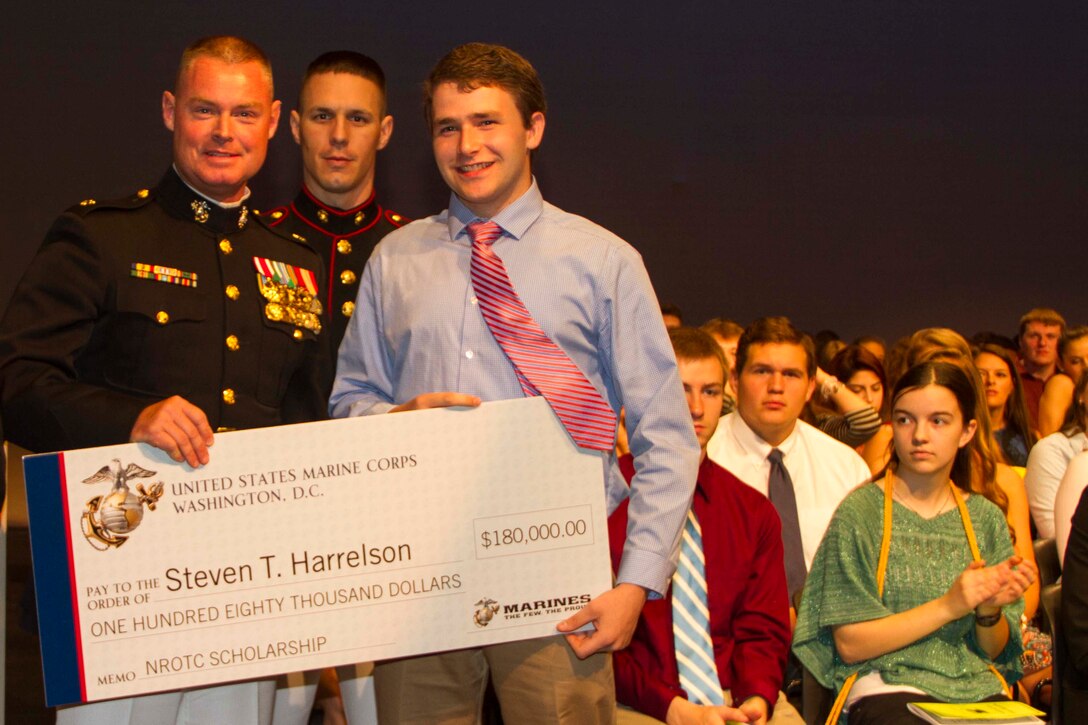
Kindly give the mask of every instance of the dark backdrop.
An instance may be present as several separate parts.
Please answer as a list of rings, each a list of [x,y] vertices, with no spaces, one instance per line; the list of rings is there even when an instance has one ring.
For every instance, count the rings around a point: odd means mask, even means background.
[[[1087,321],[1083,244],[1086,226],[1088,24],[1082,2],[1065,5],[1002,2],[716,3],[677,1],[652,5],[594,6],[584,2],[526,3],[499,10],[489,3],[274,1],[259,3],[87,3],[18,4],[4,10],[0,98],[4,98],[3,261],[0,267],[1,308],[55,214],[81,198],[119,196],[155,182],[169,163],[169,139],[160,119],[160,92],[170,85],[181,48],[200,35],[237,32],[261,44],[273,59],[278,95],[291,107],[305,63],[324,50],[347,47],[369,53],[386,66],[396,129],[391,145],[379,158],[379,193],[389,206],[412,217],[443,208],[447,196],[435,170],[419,108],[419,83],[436,59],[456,43],[480,39],[508,44],[535,62],[552,104],[536,172],[547,199],[615,230],[642,251],[660,297],[680,304],[691,323],[722,314],[744,322],[764,314],[787,314],[808,330],[831,327],[846,337],[868,332],[893,337],[929,324],[1012,333],[1019,313],[1034,305],[1055,306],[1074,322]],[[294,195],[299,179],[297,154],[284,119],[264,170],[252,184],[261,209]]]

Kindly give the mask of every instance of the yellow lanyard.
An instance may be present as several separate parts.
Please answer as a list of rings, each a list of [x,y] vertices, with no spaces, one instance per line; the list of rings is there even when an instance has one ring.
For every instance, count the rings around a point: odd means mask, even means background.
[[[883,479],[884,503],[884,510],[882,540],[877,570],[877,580],[878,596],[883,600],[885,578],[892,534],[892,514],[894,475],[890,470]],[[968,511],[964,499],[951,479],[949,485],[959,511],[972,556],[973,561],[982,561],[981,555]],[[858,676],[857,671],[847,678],[836,699],[825,725],[833,725],[839,718],[849,693]],[[988,667],[998,679],[1006,696],[1012,699],[1012,692],[1004,678],[991,662]]]

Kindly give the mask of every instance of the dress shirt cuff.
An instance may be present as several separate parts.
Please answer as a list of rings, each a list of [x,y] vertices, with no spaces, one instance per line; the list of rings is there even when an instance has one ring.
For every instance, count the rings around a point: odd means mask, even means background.
[[[367,400],[354,403],[348,408],[348,417],[356,417],[366,415],[371,415],[388,413],[396,405],[382,401],[376,402]]]
[[[666,593],[671,576],[675,569],[676,564],[649,551],[634,549],[627,545],[624,550],[617,577],[617,583],[631,583],[642,587],[647,590],[647,599],[660,599]]]

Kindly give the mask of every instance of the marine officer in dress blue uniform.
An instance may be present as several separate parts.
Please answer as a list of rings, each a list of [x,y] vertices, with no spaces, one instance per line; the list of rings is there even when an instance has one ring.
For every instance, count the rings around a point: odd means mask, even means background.
[[[322,383],[328,377],[323,310],[325,276],[320,256],[307,245],[268,228],[250,209],[248,182],[261,167],[279,118],[269,62],[261,49],[238,37],[220,36],[199,40],[183,52],[174,90],[162,93],[164,125],[173,133],[173,164],[157,186],[113,202],[87,199],[67,211],[54,224],[18,286],[0,326],[0,404],[8,438],[32,450],[51,451],[136,441],[149,443],[194,467],[207,463],[216,432],[325,418]],[[274,682],[252,682],[60,708],[58,724],[267,723],[271,718]]]

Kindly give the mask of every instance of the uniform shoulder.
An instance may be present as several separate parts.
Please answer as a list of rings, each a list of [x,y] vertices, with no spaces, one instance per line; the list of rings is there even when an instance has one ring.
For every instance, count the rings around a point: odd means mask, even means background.
[[[84,199],[68,208],[67,213],[79,216],[86,216],[100,210],[129,210],[141,208],[150,203],[155,197],[155,189],[141,188],[128,195],[112,199],[100,200],[92,197]]]
[[[306,238],[277,225],[283,220],[284,216],[273,218],[273,212],[265,212],[256,215],[257,222],[259,227],[282,239],[288,240],[295,244],[298,244],[310,248]]]
[[[392,210],[386,209],[384,212],[384,217],[387,222],[397,228],[407,225],[414,220]]]
[[[258,218],[265,220],[267,226],[273,227],[279,224],[290,215],[289,207],[285,206],[278,206],[268,210],[258,212]]]
[[[402,218],[401,222],[402,226],[397,226],[382,237],[375,249],[388,253],[392,251],[402,250],[415,245],[432,243],[436,239],[442,238],[447,222],[444,213],[413,220]]]

